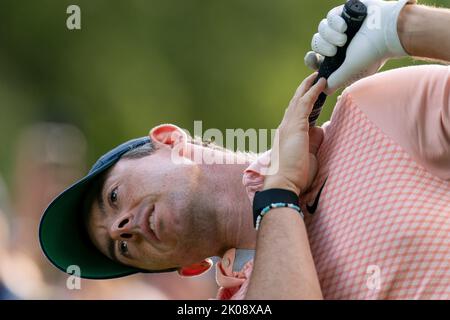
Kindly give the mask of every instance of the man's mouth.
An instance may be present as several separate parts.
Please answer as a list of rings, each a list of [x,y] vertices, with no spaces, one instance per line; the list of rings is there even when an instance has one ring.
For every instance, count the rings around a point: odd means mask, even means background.
[[[151,242],[156,243],[154,242],[159,242],[161,241],[158,236],[157,233],[158,233],[157,226],[156,216],[155,214],[154,205],[152,205],[148,208],[148,212],[146,214],[146,218],[144,219],[143,220],[141,224],[141,228],[143,232],[146,239]]]
[[[153,214],[153,211],[149,216],[148,220],[150,229],[155,233],[155,218]]]

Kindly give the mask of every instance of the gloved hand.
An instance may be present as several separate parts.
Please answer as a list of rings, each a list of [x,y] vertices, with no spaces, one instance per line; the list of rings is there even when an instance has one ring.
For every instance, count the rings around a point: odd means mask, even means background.
[[[385,1],[377,0],[360,0],[368,7],[368,14],[360,29],[354,37],[347,49],[345,62],[328,78],[325,94],[329,95],[338,89],[377,72],[388,59],[402,57],[408,55],[402,46],[397,31],[397,23],[400,12],[407,3],[414,4],[416,0]],[[313,70],[318,70],[325,56],[331,57],[335,55],[338,47],[344,46],[347,40],[345,33],[347,26],[343,18],[341,17],[343,5],[332,9],[328,14],[327,18],[322,20],[319,25],[318,32],[312,37],[312,50],[305,55],[305,64]]]

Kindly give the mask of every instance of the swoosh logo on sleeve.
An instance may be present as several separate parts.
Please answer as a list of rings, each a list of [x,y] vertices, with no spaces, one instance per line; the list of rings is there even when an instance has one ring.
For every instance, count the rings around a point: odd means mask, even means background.
[[[324,182],[319,191],[315,199],[313,204],[310,207],[307,203],[306,206],[307,209],[310,214],[314,214],[317,209],[319,201],[320,196],[323,189],[326,183],[328,177],[327,177]]]

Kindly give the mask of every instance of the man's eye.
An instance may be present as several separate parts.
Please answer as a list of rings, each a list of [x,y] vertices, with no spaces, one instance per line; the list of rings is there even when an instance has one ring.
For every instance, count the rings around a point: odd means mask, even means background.
[[[128,254],[128,249],[127,242],[123,241],[120,241],[119,245],[119,249],[121,254],[124,255]]]
[[[110,194],[110,199],[111,203],[115,203],[117,201],[118,195],[118,191],[117,187],[113,189]]]

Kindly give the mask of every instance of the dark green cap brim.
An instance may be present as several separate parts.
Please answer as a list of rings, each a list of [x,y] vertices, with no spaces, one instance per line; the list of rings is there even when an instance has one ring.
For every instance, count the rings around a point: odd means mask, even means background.
[[[91,181],[94,177],[88,176],[65,191],[56,199],[52,202],[44,214],[41,221],[39,233],[41,246],[48,259],[58,268],[64,272],[69,272],[68,267],[72,265],[79,266],[82,278],[97,279],[104,279],[120,277],[132,274],[138,272],[136,269],[127,267],[111,260],[100,252],[92,243],[88,237],[83,225],[83,213],[80,205]]]

